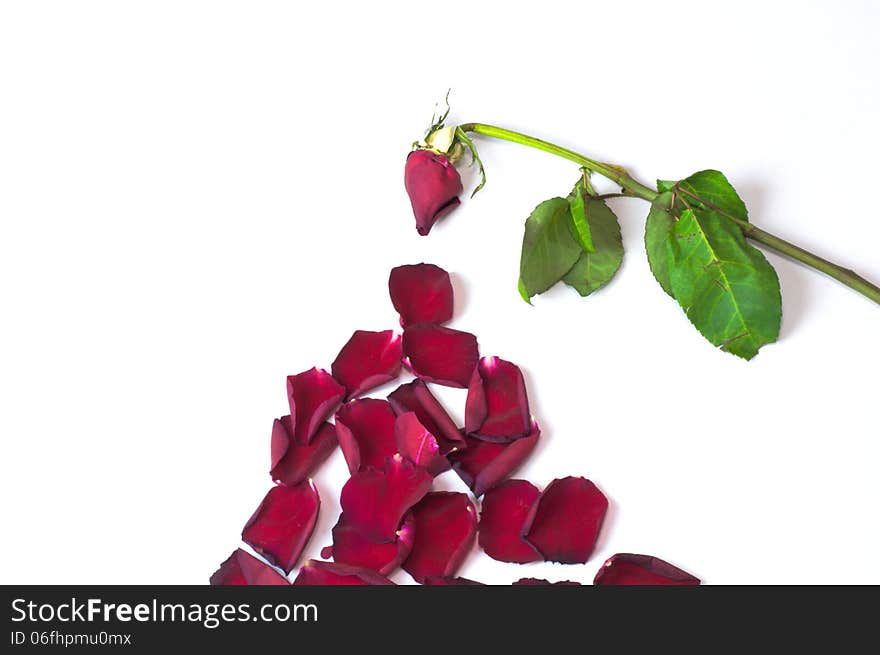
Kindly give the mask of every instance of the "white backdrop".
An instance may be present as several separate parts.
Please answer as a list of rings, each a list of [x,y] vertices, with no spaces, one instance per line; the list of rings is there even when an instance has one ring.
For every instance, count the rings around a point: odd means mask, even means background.
[[[271,419],[286,413],[285,375],[330,362],[353,330],[396,326],[385,283],[391,266],[429,260],[454,273],[457,327],[477,333],[484,354],[497,354],[521,364],[545,441],[519,474],[543,486],[555,477],[582,473],[608,494],[612,506],[594,556],[586,566],[502,565],[474,551],[460,574],[502,584],[525,575],[589,581],[605,557],[620,551],[659,555],[712,583],[880,583],[880,568],[864,565],[880,548],[877,414],[880,307],[831,280],[770,253],[780,276],[785,306],[780,340],[748,363],[714,351],[651,278],[641,244],[646,204],[636,200],[614,200],[628,256],[611,285],[586,300],[563,287],[527,306],[515,292],[523,219],[539,201],[568,191],[578,169],[549,155],[500,142],[480,142],[489,185],[425,238],[417,236],[402,182],[404,156],[427,125],[434,102],[452,86],[453,120],[501,123],[628,166],[640,179],[677,178],[708,167],[723,169],[742,195],[756,224],[880,281],[880,217],[875,200],[878,149],[880,4],[868,2],[740,2],[729,8],[702,2],[401,3],[399,7],[362,3],[211,2],[36,2],[0,4],[0,287],[1,581],[5,583],[202,583],[239,543],[240,529],[267,490]],[[339,452],[316,478],[324,502],[319,529],[306,554],[317,555],[336,516],[345,467]],[[442,394],[460,420],[463,391]],[[463,488],[453,473],[440,486]]]

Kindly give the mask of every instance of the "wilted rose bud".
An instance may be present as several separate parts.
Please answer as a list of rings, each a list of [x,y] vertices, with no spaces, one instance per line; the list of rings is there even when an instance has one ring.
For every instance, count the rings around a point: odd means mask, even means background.
[[[411,151],[407,158],[405,170],[405,187],[410,199],[416,221],[417,232],[421,235],[427,235],[436,221],[460,204],[458,196],[463,190],[460,175],[447,156],[424,149]]]

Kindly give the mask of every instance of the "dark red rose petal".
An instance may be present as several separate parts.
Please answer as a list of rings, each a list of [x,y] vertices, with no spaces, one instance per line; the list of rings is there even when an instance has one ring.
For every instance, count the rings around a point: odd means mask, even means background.
[[[403,568],[417,581],[421,583],[428,577],[441,576],[454,576],[456,572],[473,546],[477,530],[476,510],[466,494],[454,492],[434,492],[426,495],[412,510],[415,522],[415,541],[410,554],[403,564]]]
[[[309,370],[287,378],[287,384],[290,413],[294,426],[294,439],[301,445],[307,445],[320,426],[327,418],[345,395],[345,389],[328,373],[322,369],[313,368]]]
[[[482,583],[461,577],[453,577],[433,576],[425,579],[423,583],[426,586],[486,586]]]
[[[419,378],[442,385],[460,388],[467,387],[478,362],[479,356],[477,339],[473,334],[436,325],[420,324],[406,327],[403,337],[403,364]]]
[[[289,486],[294,486],[307,479],[329,456],[337,446],[336,428],[331,424],[325,422],[318,429],[310,444],[304,446],[297,443],[293,438],[293,428],[290,415],[274,421],[271,439],[271,467],[270,474],[272,479]]]
[[[534,449],[540,436],[540,430],[537,424],[533,422],[531,432],[528,436],[508,443],[494,443],[471,437],[466,437],[466,447],[449,455],[452,467],[463,481],[471,488],[475,496],[479,497],[513,473],[524,462]]]
[[[551,582],[545,579],[533,578],[526,577],[528,578],[522,578],[512,583],[512,586],[583,586],[579,583],[574,581],[567,581]]]
[[[418,233],[423,236],[427,235],[436,221],[460,204],[458,196],[463,189],[459,173],[446,156],[419,148],[409,154],[406,161],[404,182],[414,213]]]
[[[352,527],[346,524],[343,514],[332,531],[333,545],[330,551],[335,562],[369,569],[386,576],[400,566],[412,550],[414,538],[414,520],[410,512],[397,532],[396,541],[384,543],[375,543],[368,540]],[[322,550],[322,557],[326,556]]]
[[[497,357],[483,357],[473,372],[468,388],[465,411],[465,432],[488,441],[507,442],[528,435],[531,429],[531,418],[524,380],[521,371],[516,365]]]
[[[419,421],[415,412],[408,412],[398,416],[395,423],[395,430],[396,444],[398,452],[415,465],[426,469],[433,477],[449,469],[449,461],[442,455],[436,438]]]
[[[482,504],[479,527],[479,545],[492,558],[503,562],[522,563],[541,561],[543,556],[530,544],[521,537],[529,526],[528,522],[541,495],[540,490],[529,482],[524,480],[508,480],[486,492]]]
[[[400,316],[400,324],[404,326],[422,323],[442,324],[452,319],[453,313],[453,290],[449,274],[444,269],[432,264],[420,264],[399,266],[392,269],[389,279],[389,290],[393,306]]]
[[[442,455],[464,447],[465,441],[458,428],[423,381],[418,379],[413,382],[401,385],[388,396],[388,401],[398,415],[411,411],[415,413],[418,419],[437,440]]]
[[[380,399],[367,398],[352,401],[343,405],[336,414],[335,420],[338,441],[351,473],[369,468],[384,469],[385,460],[397,452],[394,427],[396,416],[389,403]]]
[[[277,485],[270,490],[243,529],[242,539],[270,562],[288,573],[294,568],[304,548],[312,535],[318,516],[320,501],[317,490],[310,480],[295,486]]]
[[[301,568],[293,583],[295,585],[324,585],[347,586],[393,585],[393,582],[373,571],[359,567],[316,560],[308,560]]]
[[[428,472],[404,459],[401,455],[396,454],[387,460],[384,471],[370,469],[353,474],[343,487],[340,500],[346,523],[361,533],[365,538],[375,542],[391,542],[397,539],[396,533],[406,513],[430,490],[433,480]]]
[[[210,578],[210,585],[286,585],[290,584],[288,580],[274,569],[240,548],[234,551],[230,557],[221,564],[219,568]]]
[[[552,481],[542,494],[534,513],[530,528],[522,534],[543,555],[545,560],[569,564],[586,562],[591,554],[600,530],[608,505],[606,497],[592,482],[581,477],[568,477]]]
[[[638,554],[620,553],[607,559],[594,578],[593,585],[668,585],[691,586],[700,585],[700,580],[694,576],[656,557]]]
[[[331,367],[332,376],[347,389],[346,398],[352,398],[383,384],[397,378],[401,368],[401,337],[390,330],[379,332],[357,330],[339,352]]]

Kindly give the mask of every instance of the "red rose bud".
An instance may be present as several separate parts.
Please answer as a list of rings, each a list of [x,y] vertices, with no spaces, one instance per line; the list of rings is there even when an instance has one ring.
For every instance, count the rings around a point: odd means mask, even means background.
[[[459,173],[446,156],[426,150],[419,149],[411,152],[407,158],[405,169],[405,187],[410,199],[416,221],[417,230],[420,235],[427,235],[436,221],[460,204],[458,196],[463,189]]]

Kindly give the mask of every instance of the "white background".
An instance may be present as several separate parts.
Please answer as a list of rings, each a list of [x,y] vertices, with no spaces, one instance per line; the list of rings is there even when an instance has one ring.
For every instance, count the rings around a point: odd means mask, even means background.
[[[754,223],[880,281],[880,216],[876,201],[880,103],[880,4],[868,2],[608,3],[356,3],[212,2],[7,2],[0,5],[0,433],[1,581],[5,583],[202,583],[239,543],[240,529],[267,490],[271,419],[286,413],[285,376],[316,365],[327,367],[353,330],[393,328],[396,319],[385,289],[393,265],[430,260],[453,271],[457,306],[454,326],[477,333],[484,354],[498,354],[522,365],[545,441],[519,475],[542,485],[567,473],[587,475],[608,494],[612,506],[594,556],[586,566],[504,565],[474,551],[460,574],[503,584],[525,575],[589,581],[605,557],[620,551],[654,554],[684,567],[709,583],[880,583],[880,569],[869,564],[880,550],[877,410],[880,307],[831,280],[770,253],[781,280],[785,309],[780,339],[748,363],[712,349],[651,278],[642,249],[644,202],[615,200],[628,256],[611,285],[586,300],[563,287],[527,306],[515,292],[523,219],[539,201],[569,190],[578,168],[546,154],[499,142],[479,141],[489,184],[425,238],[418,237],[402,184],[403,158],[427,125],[434,103],[452,86],[453,120],[502,123],[626,166],[647,183],[711,167],[723,170],[745,198]],[[339,453],[316,478],[323,499],[322,518],[308,555],[327,543],[346,469]],[[442,397],[459,420],[465,394],[451,390]],[[463,488],[452,473],[439,485]]]

